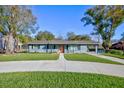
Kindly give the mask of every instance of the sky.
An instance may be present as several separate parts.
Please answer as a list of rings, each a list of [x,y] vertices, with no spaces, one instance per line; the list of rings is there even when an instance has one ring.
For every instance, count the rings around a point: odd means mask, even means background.
[[[77,5],[48,5],[44,6],[46,5],[40,5],[42,6],[35,5],[37,6],[31,6],[32,13],[37,17],[37,23],[39,27],[39,31],[44,31],[46,30],[51,32],[56,36],[63,36],[65,39],[66,37],[67,32],[75,32],[75,34],[80,34],[84,35],[86,34],[90,35],[93,31],[93,27],[91,25],[87,26],[83,26],[85,25],[80,21],[81,19],[84,15],[87,9],[91,8],[94,6],[79,5],[81,6]],[[114,39],[120,39],[121,37],[121,35],[124,31],[124,24],[121,25],[116,29],[115,34],[113,38]],[[93,39],[97,38],[95,37],[91,38]]]

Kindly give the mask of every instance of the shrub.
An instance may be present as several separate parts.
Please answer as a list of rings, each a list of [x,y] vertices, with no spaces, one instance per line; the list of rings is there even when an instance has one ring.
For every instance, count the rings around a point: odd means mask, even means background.
[[[116,50],[112,49],[108,51],[108,53],[120,55],[123,55],[123,51],[121,50]]]

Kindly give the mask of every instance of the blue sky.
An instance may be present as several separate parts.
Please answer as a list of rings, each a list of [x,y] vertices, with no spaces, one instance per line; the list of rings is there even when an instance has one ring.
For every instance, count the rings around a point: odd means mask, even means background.
[[[31,6],[32,11],[33,13],[37,18],[37,22],[39,26],[39,31],[43,31],[46,30],[51,32],[55,35],[57,36],[61,35],[61,36],[65,37],[67,32],[75,32],[77,34],[89,34],[93,31],[93,27],[90,25],[91,26],[86,26],[84,27],[82,22],[80,20],[84,15],[85,11],[90,8],[94,6],[86,6],[82,5],[78,6],[68,5],[69,6],[65,5],[61,5],[55,6],[53,5],[49,6],[51,5],[42,6],[44,5],[39,6],[35,5],[37,6]],[[122,25],[118,27],[115,33],[115,37],[114,35],[113,39],[120,39],[121,37],[122,32],[124,32],[124,24],[122,24]],[[93,39],[95,38],[94,36]]]

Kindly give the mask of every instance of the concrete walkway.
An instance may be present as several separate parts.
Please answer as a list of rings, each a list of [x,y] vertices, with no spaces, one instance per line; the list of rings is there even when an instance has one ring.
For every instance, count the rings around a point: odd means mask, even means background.
[[[115,58],[115,57],[106,56],[94,53],[88,53],[86,54],[92,55],[98,57],[103,58],[114,61],[119,62],[123,64],[124,64],[124,59]]]
[[[94,73],[110,75],[124,77],[124,65],[119,65],[109,64],[101,63],[89,62],[83,61],[85,62],[75,61],[69,61],[65,60],[64,56],[62,55],[64,54],[60,54],[60,56],[58,60],[54,61],[48,61],[50,60],[42,61],[21,61],[5,62],[0,62],[0,71],[1,73],[6,72],[14,72],[31,71],[54,71],[71,72],[77,72],[90,73]]]

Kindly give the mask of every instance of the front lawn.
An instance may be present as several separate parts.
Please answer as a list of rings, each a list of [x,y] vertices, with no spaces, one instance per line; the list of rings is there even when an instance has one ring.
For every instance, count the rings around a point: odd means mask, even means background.
[[[54,54],[40,53],[15,53],[17,54],[8,55],[4,54],[0,54],[0,61],[16,61],[29,60],[57,60],[59,56],[58,54]]]
[[[105,53],[102,55],[114,57],[122,59],[124,59],[124,55],[120,55],[108,53]]]
[[[120,87],[118,88],[124,87],[124,78],[120,77],[109,76],[105,75],[97,74],[79,73],[63,72],[17,72],[15,73],[1,73],[0,76],[0,87],[3,88],[44,88],[42,87],[47,88],[105,88]]]
[[[120,64],[122,63],[112,61],[107,59],[101,58],[94,56],[83,53],[84,54],[65,54],[64,56],[67,60],[78,61],[83,61],[96,62],[103,63],[116,64]]]

